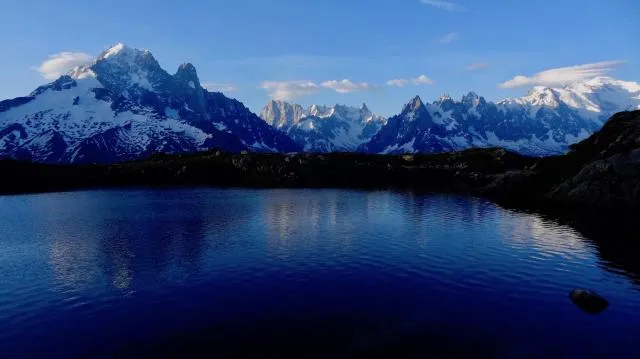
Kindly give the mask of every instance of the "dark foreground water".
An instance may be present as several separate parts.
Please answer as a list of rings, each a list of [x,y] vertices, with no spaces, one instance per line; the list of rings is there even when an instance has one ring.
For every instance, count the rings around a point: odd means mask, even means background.
[[[112,190],[0,197],[0,358],[106,357],[192,357],[203,353],[209,357],[327,357],[380,356],[536,358],[640,358],[640,283],[638,250],[627,243],[618,229],[578,230],[534,215],[508,211],[483,200],[442,196],[422,196],[408,193],[325,190],[287,190],[146,189],[140,190]],[[608,298],[612,306],[603,314],[592,317],[571,304],[567,293],[574,287],[592,288]]]

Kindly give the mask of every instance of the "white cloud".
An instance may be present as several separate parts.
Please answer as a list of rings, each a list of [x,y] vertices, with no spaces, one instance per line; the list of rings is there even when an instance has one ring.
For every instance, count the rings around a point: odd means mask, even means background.
[[[513,78],[498,85],[501,88],[511,88],[534,85],[553,86],[563,85],[577,81],[590,79],[599,76],[606,75],[624,63],[623,61],[605,61],[602,62],[565,67],[545,70],[537,73],[531,76],[518,75]]]
[[[233,92],[237,91],[237,87],[234,85],[230,84],[226,84],[212,83],[206,82],[201,84],[201,86],[209,91],[216,92],[222,92],[224,93],[229,92]]]
[[[473,63],[468,65],[465,69],[468,71],[474,71],[484,69],[490,66],[489,65],[488,63],[479,62],[477,63]]]
[[[416,85],[430,85],[435,83],[434,81],[425,75],[421,75],[416,78],[412,79],[413,84]]]
[[[261,83],[261,88],[266,90],[271,98],[277,100],[291,101],[302,97],[314,94],[319,90],[319,86],[311,81],[302,80],[300,81],[266,81]]]
[[[389,86],[402,87],[407,85],[411,83],[415,85],[431,85],[435,83],[435,81],[425,75],[421,75],[417,77],[412,79],[394,79],[387,81],[387,85]]]
[[[87,64],[94,60],[92,55],[80,52],[63,52],[52,55],[50,55],[48,59],[42,62],[36,69],[45,79],[52,80],[56,79],[61,76],[67,74],[69,71],[78,66]]]
[[[420,0],[421,3],[424,4],[432,6],[443,10],[452,11],[461,11],[465,10],[465,8],[452,2],[439,0]]]
[[[394,79],[387,81],[386,85],[391,86],[402,87],[408,84],[409,82],[409,80],[405,79]]]
[[[439,42],[443,44],[447,44],[451,43],[459,38],[459,35],[455,32],[451,32],[440,38]]]
[[[348,93],[361,91],[366,90],[370,88],[369,84],[365,82],[360,83],[356,83],[348,79],[344,79],[342,80],[334,80],[326,81],[321,84],[322,87],[332,89],[339,93],[345,94]]]
[[[357,83],[347,79],[335,80],[324,81],[319,85],[311,81],[306,80],[300,81],[266,81],[261,83],[261,88],[267,90],[270,97],[276,100],[281,100],[290,101],[302,97],[314,94],[323,88],[330,89],[342,94],[368,90],[375,87],[365,82]]]

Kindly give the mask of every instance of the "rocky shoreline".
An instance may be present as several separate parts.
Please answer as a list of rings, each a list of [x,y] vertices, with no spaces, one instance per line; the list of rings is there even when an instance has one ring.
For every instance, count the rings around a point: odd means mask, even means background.
[[[457,152],[425,155],[368,155],[352,153],[312,154],[270,154],[248,153],[235,154],[218,151],[211,151],[186,155],[156,155],[144,160],[108,165],[51,165],[5,160],[0,161],[0,194],[40,192],[121,186],[208,186],[274,188],[328,187],[351,188],[393,188],[429,192],[451,193],[478,196],[516,207],[584,206],[595,208],[619,209],[625,211],[640,209],[640,111],[617,113],[599,132],[572,147],[567,155],[540,158],[523,156],[503,149],[474,149]]]

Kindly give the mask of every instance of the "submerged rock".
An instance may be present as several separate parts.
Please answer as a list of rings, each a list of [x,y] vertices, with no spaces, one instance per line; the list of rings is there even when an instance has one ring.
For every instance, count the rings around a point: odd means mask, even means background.
[[[584,311],[591,314],[598,314],[604,311],[608,307],[609,303],[605,298],[598,294],[590,290],[582,289],[575,289],[570,292],[569,296],[575,305]]]

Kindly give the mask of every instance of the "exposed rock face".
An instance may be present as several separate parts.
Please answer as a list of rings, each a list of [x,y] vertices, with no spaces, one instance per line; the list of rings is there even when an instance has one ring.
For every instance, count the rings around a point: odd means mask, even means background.
[[[553,200],[598,205],[603,205],[619,207],[640,207],[640,111],[618,113],[598,132],[591,137],[573,146],[567,158],[583,165],[582,169],[576,174],[571,176],[553,189],[549,195]]]
[[[386,122],[385,118],[372,113],[365,103],[360,108],[342,105],[328,106],[313,105],[306,109],[299,105],[285,102],[271,100],[264,108],[261,113],[261,117],[269,124],[285,132],[307,152],[353,152],[362,144],[370,140]]]
[[[613,154],[626,152],[640,147],[640,111],[628,111],[615,114],[599,131],[583,141],[571,146],[571,154],[576,154],[582,157],[594,159],[599,158],[605,158]]]
[[[293,104],[283,101],[270,100],[260,113],[260,117],[266,122],[272,126],[281,129],[285,129],[297,124],[304,117],[308,114],[308,111],[298,104]]]
[[[640,148],[624,153],[619,153],[604,159],[587,164],[578,174],[559,185],[550,194],[550,198],[593,205],[608,205],[617,206],[636,205],[640,204]]]

